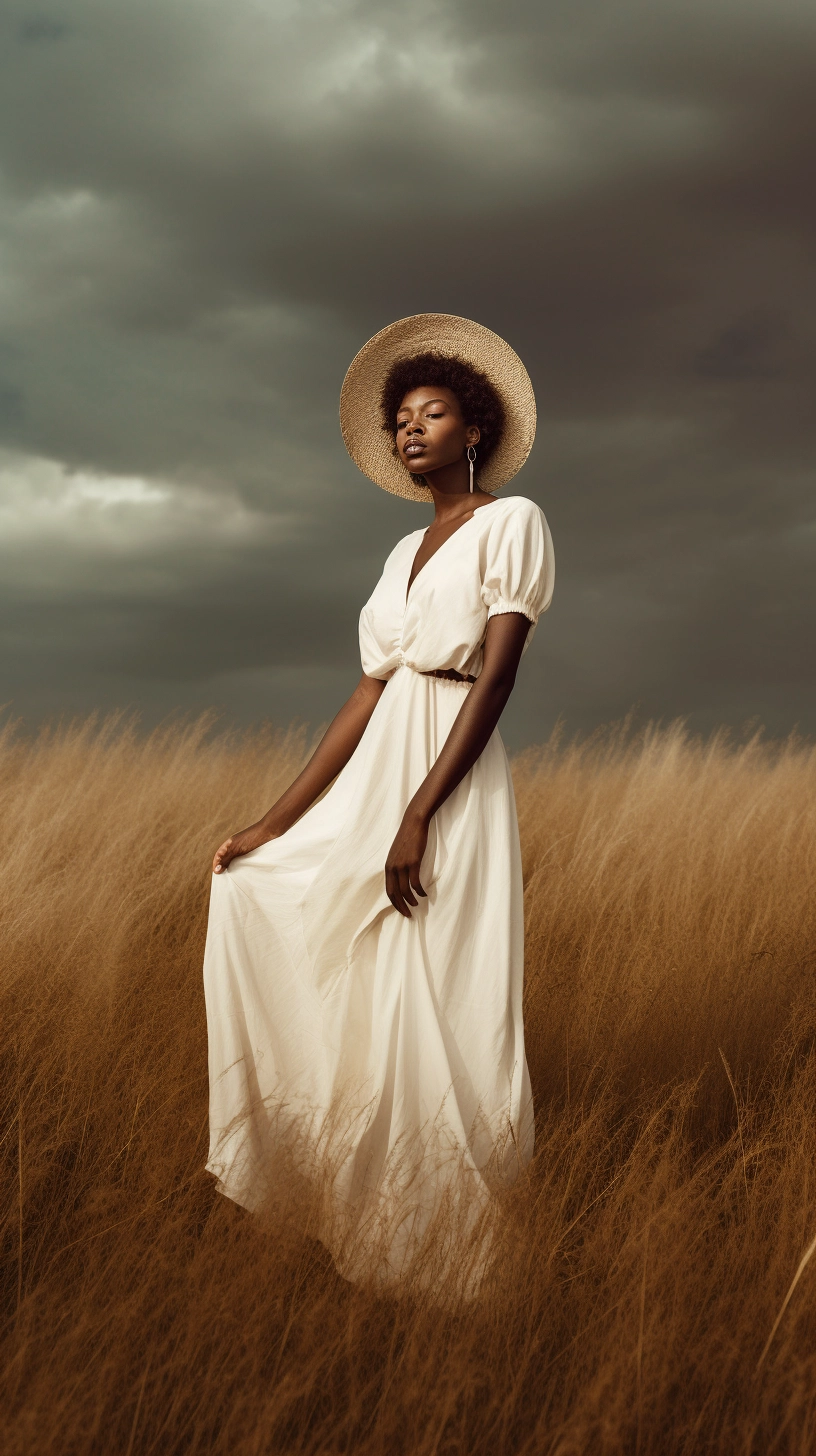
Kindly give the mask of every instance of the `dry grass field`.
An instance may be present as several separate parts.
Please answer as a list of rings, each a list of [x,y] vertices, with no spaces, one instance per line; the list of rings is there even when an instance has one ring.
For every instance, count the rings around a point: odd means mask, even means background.
[[[816,1450],[816,1255],[782,1306],[815,1234],[813,1002],[816,931],[816,751],[806,744],[691,742],[679,726],[530,751],[515,763],[528,912],[527,1035],[537,1114],[537,1153],[526,1175],[501,1199],[498,1261],[477,1302],[456,1311],[409,1290],[389,1297],[342,1282],[311,1229],[308,1206],[256,1222],[214,1193],[206,1173],[206,1037],[200,973],[211,853],[226,832],[257,815],[290,778],[306,748],[302,735],[217,736],[205,720],[140,737],[127,723],[79,724],[29,740],[8,730],[0,751],[3,841],[2,914],[2,1439],[6,1456],[126,1453],[351,1453],[355,1456],[503,1456],[507,1453],[806,1456]]]

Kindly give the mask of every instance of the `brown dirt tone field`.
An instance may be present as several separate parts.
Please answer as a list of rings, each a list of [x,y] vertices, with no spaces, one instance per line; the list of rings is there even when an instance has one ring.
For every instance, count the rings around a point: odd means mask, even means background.
[[[206,1173],[206,1036],[200,972],[211,853],[223,836],[265,809],[302,761],[306,741],[296,733],[219,736],[205,720],[141,736],[125,722],[77,724],[29,740],[9,729],[0,750],[3,837],[2,936],[2,1424],[6,1456],[73,1456],[80,1453],[316,1453],[403,1456],[630,1453],[634,1456],[805,1456],[816,1448],[816,1255],[785,1299],[816,1234],[814,1015],[816,932],[816,751],[805,743],[690,741],[680,727],[608,733],[579,746],[554,743],[515,762],[528,919],[526,1026],[537,1117],[535,1161],[501,1201],[497,1262],[477,1302],[453,1311],[408,1288],[395,1298],[344,1283],[315,1239],[309,1203],[255,1221],[217,1195]]]

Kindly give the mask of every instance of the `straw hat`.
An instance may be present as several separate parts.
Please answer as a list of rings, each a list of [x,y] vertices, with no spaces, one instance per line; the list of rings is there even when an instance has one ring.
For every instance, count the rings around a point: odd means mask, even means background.
[[[529,376],[517,354],[500,336],[479,323],[450,314],[424,313],[396,321],[373,336],[356,355],[345,376],[340,398],[340,425],[346,448],[361,471],[382,488],[410,500],[427,501],[433,498],[428,487],[417,483],[402,461],[393,454],[393,440],[382,426],[380,396],[387,374],[395,362],[428,352],[456,357],[476,367],[490,380],[505,408],[505,425],[500,441],[477,478],[481,490],[497,491],[517,473],[529,454],[535,436],[536,420],[535,398]]]

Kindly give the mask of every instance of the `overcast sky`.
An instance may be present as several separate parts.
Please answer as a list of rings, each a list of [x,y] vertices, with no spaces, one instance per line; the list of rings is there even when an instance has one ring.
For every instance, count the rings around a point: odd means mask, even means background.
[[[358,677],[357,617],[395,540],[429,521],[430,510],[386,495],[356,472],[342,446],[336,410],[345,367],[368,336],[395,318],[428,309],[469,315],[498,331],[521,353],[536,386],[540,430],[529,462],[510,487],[544,507],[556,542],[557,591],[528,654],[502,728],[512,748],[544,738],[557,718],[583,731],[637,709],[641,717],[687,716],[696,730],[760,719],[772,734],[816,730],[814,647],[816,286],[816,6],[808,0],[452,0],[275,3],[271,0],[5,0],[0,28],[0,697],[27,719],[135,704],[150,723],[174,708],[216,705],[231,719],[326,719]]]

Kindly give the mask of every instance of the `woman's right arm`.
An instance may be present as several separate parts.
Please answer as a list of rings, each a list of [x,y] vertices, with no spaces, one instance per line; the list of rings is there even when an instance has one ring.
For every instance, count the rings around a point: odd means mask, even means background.
[[[363,674],[354,692],[335,717],[314,753],[301,773],[261,820],[227,839],[218,849],[213,860],[213,873],[221,873],[233,859],[286,832],[315,801],[348,762],[362,737],[386,684],[384,680],[369,677]]]

